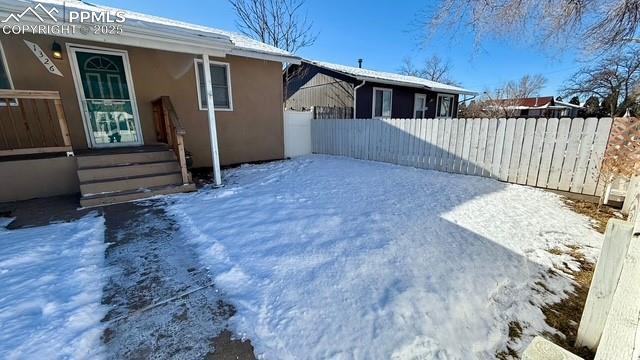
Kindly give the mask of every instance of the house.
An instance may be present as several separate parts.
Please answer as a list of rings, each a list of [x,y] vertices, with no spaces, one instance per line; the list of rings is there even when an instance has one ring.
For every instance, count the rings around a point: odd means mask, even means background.
[[[582,106],[560,101],[551,96],[545,96],[543,97],[538,97],[511,99],[499,99],[490,101],[483,107],[504,111],[508,116],[519,117],[530,117],[537,118],[541,117],[552,118],[569,117],[573,118],[578,116],[578,111],[583,108]]]
[[[286,108],[295,110],[308,109],[312,107],[329,107],[347,109],[343,113],[359,118],[420,118],[451,117],[456,115],[460,95],[476,95],[474,91],[417,77],[370,70],[359,67],[353,67],[312,60],[302,60],[301,64],[291,64],[284,71]]]
[[[299,63],[299,59],[290,53],[234,33],[77,1],[51,1],[45,2],[0,0],[0,26],[3,32],[0,45],[0,202],[81,192],[81,205],[88,206],[131,200],[151,195],[194,189],[187,167],[188,160],[196,167],[214,167],[218,183],[220,165],[284,158],[282,91],[282,63]]]

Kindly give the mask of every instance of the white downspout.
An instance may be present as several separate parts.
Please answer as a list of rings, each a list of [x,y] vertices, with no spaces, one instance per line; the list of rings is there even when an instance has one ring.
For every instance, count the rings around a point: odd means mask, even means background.
[[[353,119],[356,119],[357,107],[356,109],[357,103],[357,90],[366,84],[366,80],[363,80],[362,83],[354,87],[353,92]]]
[[[219,158],[218,142],[216,122],[214,103],[213,99],[212,82],[211,77],[209,56],[206,54],[202,54],[203,62],[203,71],[205,80],[205,84],[207,103],[207,107],[211,144],[211,149],[214,177],[214,182],[216,186],[221,186],[221,172]]]

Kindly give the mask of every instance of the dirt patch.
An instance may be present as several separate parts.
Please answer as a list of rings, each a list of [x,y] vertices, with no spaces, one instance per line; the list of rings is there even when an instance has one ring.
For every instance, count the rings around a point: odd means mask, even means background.
[[[545,315],[547,324],[561,332],[564,336],[556,334],[542,334],[549,340],[586,360],[593,359],[594,355],[587,347],[577,348],[574,346],[581,317],[584,307],[595,268],[595,264],[587,261],[582,253],[576,248],[573,248],[567,253],[574,258],[580,265],[580,270],[576,272],[572,272],[566,268],[557,269],[573,276],[576,283],[573,293],[563,300],[555,304],[543,308],[542,311]]]
[[[214,347],[214,351],[206,355],[206,360],[231,360],[244,359],[246,360],[255,359],[253,347],[249,341],[244,341],[236,339],[233,339],[232,334],[229,330],[224,330],[212,340],[212,346]]]
[[[600,206],[598,210],[598,204],[587,201],[579,200],[575,200],[564,198],[564,203],[568,206],[575,212],[587,216],[592,219],[592,224],[595,230],[604,234],[608,220],[613,217],[622,218],[622,215],[618,209],[605,205]]]

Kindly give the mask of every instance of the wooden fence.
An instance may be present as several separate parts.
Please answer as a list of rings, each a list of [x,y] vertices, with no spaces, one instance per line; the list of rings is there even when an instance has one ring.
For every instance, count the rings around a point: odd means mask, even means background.
[[[598,172],[607,143],[613,119],[580,118],[476,119],[444,119],[312,119],[312,151],[316,153],[338,155],[462,174],[490,177],[507,182],[590,195],[601,195],[605,187],[598,182]]]
[[[319,106],[313,106],[313,119],[351,119],[353,116],[353,107],[341,107]]]

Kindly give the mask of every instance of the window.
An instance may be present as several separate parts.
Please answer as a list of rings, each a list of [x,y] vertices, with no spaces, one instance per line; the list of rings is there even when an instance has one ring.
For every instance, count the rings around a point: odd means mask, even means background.
[[[232,101],[230,79],[230,68],[228,63],[210,62],[210,66],[214,104],[215,110],[233,111]],[[200,110],[207,110],[207,104],[203,64],[202,60],[196,59],[196,76],[198,88],[198,98]]]
[[[445,95],[439,94],[438,97],[437,112],[436,117],[451,117],[453,110],[453,103],[454,97],[451,95]]]
[[[425,118],[426,118],[426,111],[428,110],[427,103],[427,96],[424,94],[415,94],[414,107],[414,118],[420,119]]]
[[[378,118],[383,117],[388,118],[392,116],[392,111],[391,113],[392,105],[392,90],[383,88],[373,88],[373,117]]]
[[[0,42],[0,89],[5,90],[9,89],[13,89],[13,84],[10,75],[8,66],[5,55],[4,50]],[[18,106],[17,99],[13,99],[10,103],[11,106]],[[0,105],[6,105],[6,101],[4,99],[0,99]]]

